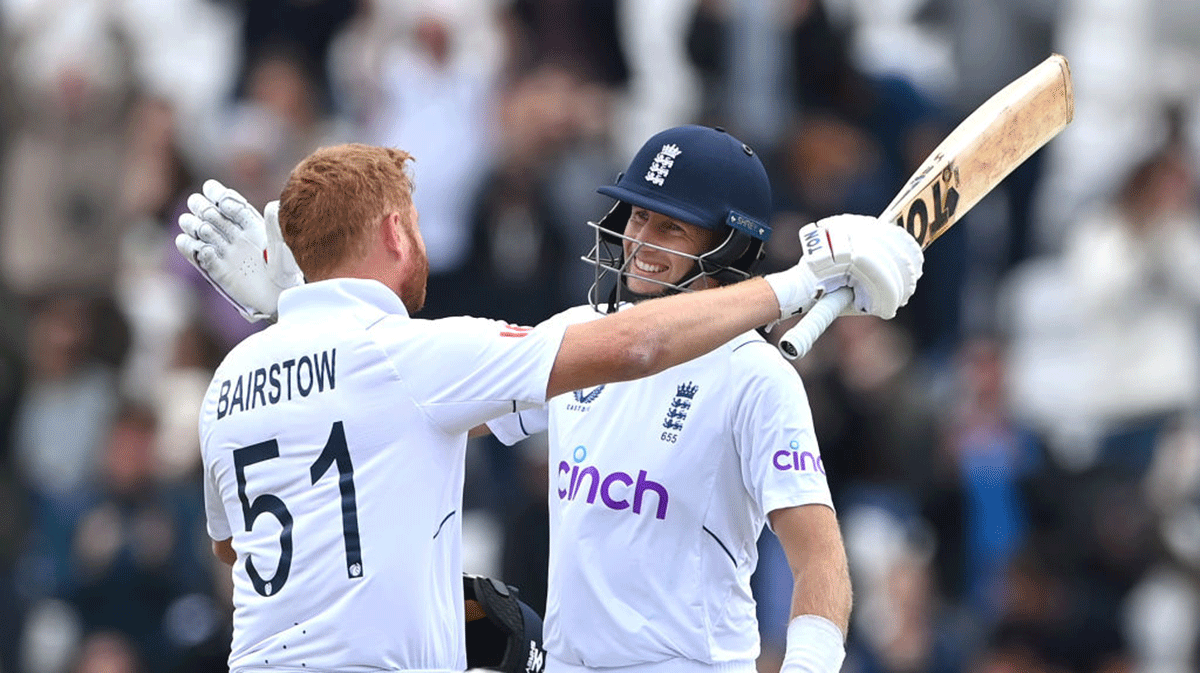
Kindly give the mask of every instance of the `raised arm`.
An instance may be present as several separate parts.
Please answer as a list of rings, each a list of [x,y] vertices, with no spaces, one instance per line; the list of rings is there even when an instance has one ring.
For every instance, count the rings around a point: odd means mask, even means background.
[[[548,397],[597,384],[645,377],[709,352],[739,334],[774,321],[806,312],[825,294],[846,286],[854,291],[853,311],[890,319],[908,300],[922,271],[923,255],[917,242],[901,228],[873,217],[841,214],[803,227],[800,233],[806,251],[796,265],[784,271],[725,287],[645,301],[626,311],[568,328],[547,385]],[[269,206],[264,219],[242,196],[214,181],[207,181],[202,194],[193,194],[187,203],[191,212],[179,218],[183,232],[176,239],[177,248],[249,319],[273,318],[276,313],[279,292],[304,281],[278,232],[277,207]]]
[[[704,354],[742,333],[778,319],[780,315],[780,303],[770,283],[762,278],[754,278],[730,286],[646,301],[626,310],[604,318],[568,327],[548,381],[547,397],[608,382],[634,379],[653,374]]]
[[[754,278],[726,287],[644,301],[627,311],[569,328],[549,379],[548,396],[612,381],[632,379],[647,376],[707,353],[738,335],[774,321],[806,312],[825,294],[846,286],[854,291],[854,299],[847,311],[891,319],[913,293],[924,259],[920,248],[910,235],[879,219],[864,216],[839,215],[805,226],[800,233],[806,252],[794,267],[760,278]]]

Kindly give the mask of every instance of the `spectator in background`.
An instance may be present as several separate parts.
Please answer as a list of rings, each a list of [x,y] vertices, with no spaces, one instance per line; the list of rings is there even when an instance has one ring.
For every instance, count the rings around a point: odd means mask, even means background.
[[[547,594],[547,579],[549,558],[548,465],[548,448],[542,435],[523,441],[519,447],[516,485],[513,512],[504,523],[502,544],[501,573],[505,580],[521,588],[521,598],[541,615],[545,614]]]
[[[160,476],[160,464],[156,442],[157,418],[152,408],[126,404],[121,407],[102,446],[103,458],[95,493],[74,534],[71,552],[72,588],[66,595],[78,610],[86,630],[110,629],[125,635],[150,673],[165,673],[171,670],[189,646],[206,641],[220,622],[211,594],[210,569],[212,562],[201,545],[195,543],[204,533],[203,507],[199,484],[167,488]],[[171,614],[188,595],[196,595],[203,607],[191,613],[187,619]]]
[[[620,23],[621,3],[617,0],[513,0],[508,13],[508,27],[513,32],[508,41],[514,52],[514,66],[517,72],[527,72],[546,65],[552,65],[572,73],[582,81],[596,83],[616,90],[625,86],[631,76],[622,45]]]
[[[1148,468],[1156,438],[1166,422],[1200,405],[1200,324],[1196,318],[1200,303],[1200,287],[1195,274],[1200,265],[1200,212],[1197,208],[1196,173],[1178,140],[1151,155],[1132,169],[1114,199],[1079,221],[1067,240],[1063,258],[1067,280],[1077,301],[1084,359],[1078,363],[1087,409],[1101,427],[1100,461],[1142,473]]]
[[[922,377],[905,332],[894,323],[855,317],[836,320],[826,335],[798,365],[811,401],[817,438],[829,449],[823,455],[833,497],[840,510],[851,513],[858,509],[882,512],[909,528],[927,528],[935,543],[930,561],[935,594],[953,602],[962,598],[963,549],[965,530],[963,496],[954,463],[940,447],[937,408],[933,394]],[[850,636],[854,641],[865,636],[861,629],[852,629]]]
[[[997,618],[1003,598],[1012,588],[1003,583],[1010,563],[1027,541],[1031,524],[1025,502],[1025,481],[1042,468],[1042,453],[1036,436],[1013,419],[1007,409],[1003,352],[999,343],[989,338],[977,338],[967,342],[960,351],[958,385],[951,395],[956,402],[948,418],[946,432],[950,456],[957,468],[965,498],[965,598],[982,620],[991,623]]]
[[[400,37],[378,29],[365,37],[383,41],[379,44],[360,47],[378,53],[374,83],[376,97],[368,102],[363,135],[367,143],[405,148],[421,159],[413,165],[415,183],[421,187],[414,194],[415,204],[421,214],[421,229],[428,244],[430,269],[427,317],[442,317],[467,311],[464,299],[477,282],[467,264],[472,245],[471,197],[478,192],[493,155],[493,130],[499,62],[470,52],[464,35],[471,24],[467,2],[441,2],[421,7]]]
[[[893,183],[883,165],[882,148],[865,130],[837,115],[822,113],[811,113],[801,118],[781,136],[779,149],[773,167],[779,176],[780,193],[777,198],[780,209],[796,214],[804,223],[841,212],[877,213],[883,211],[893,194]]]
[[[321,101],[321,82],[306,65],[304,54],[291,45],[283,44],[270,49],[263,47],[253,50],[254,56],[247,67],[244,95],[232,109],[231,160],[226,170],[241,186],[249,199],[271,199],[275,197],[290,171],[299,161],[315,148],[342,140],[350,133]]]
[[[124,163],[120,209],[130,227],[119,244],[120,266],[114,289],[119,307],[130,323],[130,351],[121,372],[121,389],[124,396],[148,402],[158,399],[159,386],[165,374],[175,336],[188,316],[189,300],[184,282],[170,272],[168,255],[174,223],[193,184],[191,167],[179,147],[175,111],[169,102],[162,98],[144,97],[138,100],[130,117]]]
[[[4,38],[12,57],[14,79],[9,153],[5,155],[0,192],[0,279],[21,296],[30,297],[45,293],[52,286],[108,289],[116,272],[117,252],[111,241],[118,240],[123,226],[113,195],[119,193],[121,173],[111,169],[121,163],[122,133],[133,88],[130,46],[118,26],[116,9],[102,2],[27,3],[8,9]]]
[[[916,544],[905,549],[887,565],[877,589],[879,593],[872,605],[877,626],[858,639],[859,645],[854,654],[857,669],[863,673],[957,673],[961,668],[964,653],[963,638],[968,633],[963,624],[954,622],[951,614],[942,603],[929,554]]]
[[[955,603],[939,587],[934,552],[941,541],[932,536],[928,525],[912,512],[901,512],[880,499],[874,502],[862,500],[843,509],[842,522],[854,580],[856,609],[844,670],[862,673],[949,673],[961,671],[963,662],[975,639],[969,613],[960,613]]]
[[[586,180],[588,185],[609,182],[616,174],[603,147],[607,117],[602,98],[596,88],[561,68],[548,66],[519,77],[504,91],[499,112],[500,129],[498,151],[475,204],[472,271],[489,279],[475,284],[472,311],[478,315],[536,322],[538,318],[564,309],[590,288],[595,275],[569,251],[584,250],[592,244],[590,231],[579,225],[596,211],[582,212],[582,204],[595,202],[600,209],[602,200],[577,197],[579,183]]]
[[[886,500],[898,502],[901,510],[920,511],[920,499],[933,497],[949,466],[938,458],[934,410],[928,393],[918,383],[911,348],[902,330],[882,321],[856,317],[834,322],[829,331],[829,337],[801,363],[815,370],[802,369],[810,392],[817,434],[829,449],[823,453],[835,502],[852,503],[857,494],[878,493]]]
[[[69,673],[149,673],[141,657],[129,637],[118,632],[110,631],[96,631],[86,636],[80,646],[77,661]]]
[[[95,303],[75,294],[52,295],[33,304],[28,332],[28,380],[16,413],[13,441],[16,472],[29,497],[31,522],[25,561],[31,574],[23,589],[31,597],[60,594],[69,586],[69,546],[74,527],[86,506],[86,492],[94,483],[104,437],[115,410],[116,382],[114,368],[96,357]]]
[[[241,97],[252,98],[256,71],[260,63],[282,53],[289,53],[301,79],[312,84],[312,102],[321,115],[333,114],[336,108],[328,71],[328,63],[333,43],[342,31],[369,2],[364,0],[228,0],[240,9],[244,17],[242,28],[242,44],[243,60],[238,80]]]

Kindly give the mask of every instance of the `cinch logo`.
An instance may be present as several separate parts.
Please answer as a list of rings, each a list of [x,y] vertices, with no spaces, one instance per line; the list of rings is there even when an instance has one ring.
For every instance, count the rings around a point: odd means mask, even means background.
[[[635,514],[641,514],[647,492],[653,492],[657,497],[656,519],[665,519],[669,500],[668,491],[663,485],[648,479],[646,470],[639,471],[636,478],[619,470],[603,477],[595,466],[582,467],[578,464],[586,458],[587,452],[585,446],[576,446],[572,456],[576,465],[572,466],[565,460],[560,462],[558,468],[558,495],[561,500],[575,500],[582,491],[586,493],[585,499],[588,504],[595,504],[598,495],[603,505],[617,511],[629,509]],[[631,488],[633,493],[632,503],[627,499]]]
[[[799,442],[794,440],[790,444],[791,448],[777,451],[773,456],[773,464],[776,469],[782,471],[810,471],[814,469],[820,473],[825,474],[822,458],[808,451],[799,452]]]

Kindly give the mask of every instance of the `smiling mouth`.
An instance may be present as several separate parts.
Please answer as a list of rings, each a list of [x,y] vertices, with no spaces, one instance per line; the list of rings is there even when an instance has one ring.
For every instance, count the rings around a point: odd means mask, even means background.
[[[653,274],[660,273],[668,269],[668,267],[664,265],[654,265],[642,262],[640,259],[635,258],[633,261],[634,263],[634,267],[639,271],[648,274]]]

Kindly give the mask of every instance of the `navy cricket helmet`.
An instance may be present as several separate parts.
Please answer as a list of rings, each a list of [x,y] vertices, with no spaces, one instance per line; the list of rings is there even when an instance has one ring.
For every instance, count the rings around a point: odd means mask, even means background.
[[[599,288],[605,275],[615,274],[618,279],[609,298],[609,310],[622,299],[621,294],[637,299],[620,280],[627,276],[641,277],[629,268],[622,243],[627,240],[636,245],[652,245],[627,238],[623,233],[633,205],[691,225],[726,234],[714,249],[697,256],[666,250],[695,260],[695,271],[673,285],[650,279],[645,280],[664,286],[664,293],[685,291],[687,286],[702,276],[711,276],[723,285],[750,277],[753,265],[763,256],[763,248],[771,232],[772,195],[769,180],[761,160],[751,148],[722,129],[687,124],[661,131],[646,141],[614,184],[600,187],[597,191],[618,201],[599,223],[588,222],[596,231],[596,247],[583,259],[596,265],[596,280],[589,297],[593,305],[599,307]]]

